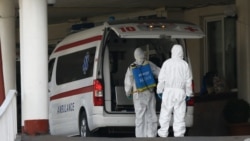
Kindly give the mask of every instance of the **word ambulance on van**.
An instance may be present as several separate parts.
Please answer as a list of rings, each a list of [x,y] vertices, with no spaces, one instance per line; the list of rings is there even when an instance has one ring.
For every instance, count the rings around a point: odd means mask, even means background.
[[[135,127],[135,116],[133,104],[133,99],[128,99],[125,94],[124,87],[124,79],[127,68],[134,60],[134,51],[137,47],[141,47],[145,52],[148,59],[160,67],[164,61],[170,57],[170,51],[173,44],[181,44],[185,52],[184,58],[191,66],[188,56],[185,41],[185,39],[197,39],[202,38],[204,34],[199,27],[191,23],[160,19],[162,20],[140,20],[118,21],[106,22],[102,25],[88,29],[69,35],[58,44],[52,53],[49,58],[49,121],[50,133],[53,135],[80,135],[84,137],[91,136],[93,132],[98,131],[98,129],[105,128],[109,129],[119,127]],[[194,103],[192,99],[187,104],[187,110],[185,119],[187,128],[192,127],[193,123],[193,109]],[[157,102],[156,106],[157,110],[159,114],[161,101],[156,97]]]

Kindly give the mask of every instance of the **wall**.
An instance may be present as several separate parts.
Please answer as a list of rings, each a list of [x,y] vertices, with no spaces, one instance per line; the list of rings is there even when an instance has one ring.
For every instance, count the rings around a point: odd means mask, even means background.
[[[200,90],[202,78],[205,73],[203,68],[204,68],[203,64],[204,48],[204,39],[197,40],[189,39],[191,40],[187,40],[187,45],[189,46],[188,50],[192,64],[192,69],[194,76],[195,87],[195,91],[197,94]],[[215,16],[224,15],[224,11],[228,9],[228,5],[224,6],[212,6],[187,10],[184,11],[184,16],[183,16],[185,21],[188,21],[198,25],[204,30],[203,19],[204,17],[211,16]]]
[[[250,70],[249,72],[250,66],[250,55],[249,57],[250,51],[249,45],[250,35],[249,37],[250,31],[250,27],[249,29],[250,23],[250,10],[249,12],[250,1],[248,0],[236,0],[237,13],[238,17],[237,24],[237,56],[238,70],[237,68],[238,74],[238,83],[239,93],[239,97],[245,99],[249,102],[250,102],[250,86],[249,88],[250,80]]]
[[[71,24],[74,24],[72,23],[59,23],[61,24],[57,24],[49,25],[48,27],[49,35],[48,33],[49,44],[56,44],[56,43],[64,38],[66,38],[64,37],[70,33]]]
[[[238,75],[237,73],[238,81],[238,96],[241,98],[246,99],[249,103],[250,101],[250,86],[249,88],[250,80],[250,71],[248,71],[250,68],[250,58],[249,56],[250,52],[249,45],[249,41],[250,35],[249,37],[250,30],[249,26],[250,26],[249,10],[250,2],[249,0],[236,0],[236,10],[238,19],[237,20],[237,69]],[[196,86],[196,92],[200,85],[199,81],[200,82],[204,73],[203,66],[203,55],[204,45],[202,39],[198,42],[192,40],[188,41],[188,45],[192,47],[189,50],[190,56],[192,60],[194,77],[195,82]],[[203,8],[199,8],[190,10],[186,10],[184,13],[184,19],[192,22],[199,25],[204,29],[203,22],[203,18],[206,16],[211,16],[224,15],[224,11],[227,11],[228,9],[231,5],[227,5],[223,6],[211,6]]]

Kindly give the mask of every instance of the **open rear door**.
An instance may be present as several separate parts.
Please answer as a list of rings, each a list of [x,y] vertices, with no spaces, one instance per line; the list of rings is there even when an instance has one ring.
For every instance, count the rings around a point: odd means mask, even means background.
[[[122,38],[166,38],[164,37],[173,38],[180,38],[191,39],[200,38],[204,37],[204,34],[200,27],[191,23],[183,22],[175,22],[166,20],[162,20],[160,21],[147,21],[141,22],[143,21],[138,21],[127,23],[119,23],[109,24],[110,28],[116,32],[116,34]]]

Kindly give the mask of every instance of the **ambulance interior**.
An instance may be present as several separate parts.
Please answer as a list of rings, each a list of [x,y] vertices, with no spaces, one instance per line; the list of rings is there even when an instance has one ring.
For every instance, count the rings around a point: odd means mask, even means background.
[[[160,68],[165,60],[171,57],[171,48],[173,44],[182,44],[184,47],[184,41],[179,39],[174,39],[163,37],[165,38],[140,38],[138,35],[138,38],[120,38],[113,32],[111,32],[108,37],[105,46],[103,64],[103,75],[105,82],[105,88],[104,92],[105,98],[105,108],[107,112],[116,112],[121,113],[119,112],[134,113],[133,103],[133,99],[127,98],[125,93],[124,86],[124,82],[125,74],[127,70],[131,63],[135,62],[134,55],[134,50],[138,47],[142,48],[145,52],[147,59],[155,64]],[[161,100],[156,96],[156,102],[157,112],[161,111],[160,110]],[[186,54],[184,56],[186,59]],[[157,83],[157,77],[156,80]]]

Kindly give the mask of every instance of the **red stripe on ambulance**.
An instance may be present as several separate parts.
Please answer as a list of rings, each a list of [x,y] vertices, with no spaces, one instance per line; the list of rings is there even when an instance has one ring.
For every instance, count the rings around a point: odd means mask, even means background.
[[[98,36],[91,37],[86,39],[75,42],[61,46],[57,48],[54,52],[57,52],[71,48],[81,45],[89,43],[100,40],[102,39],[102,35],[98,35]]]
[[[93,85],[85,87],[84,87],[77,89],[72,90],[57,94],[51,97],[50,96],[50,101],[53,101],[54,100],[68,97],[81,94],[89,92],[92,92],[93,90]]]

